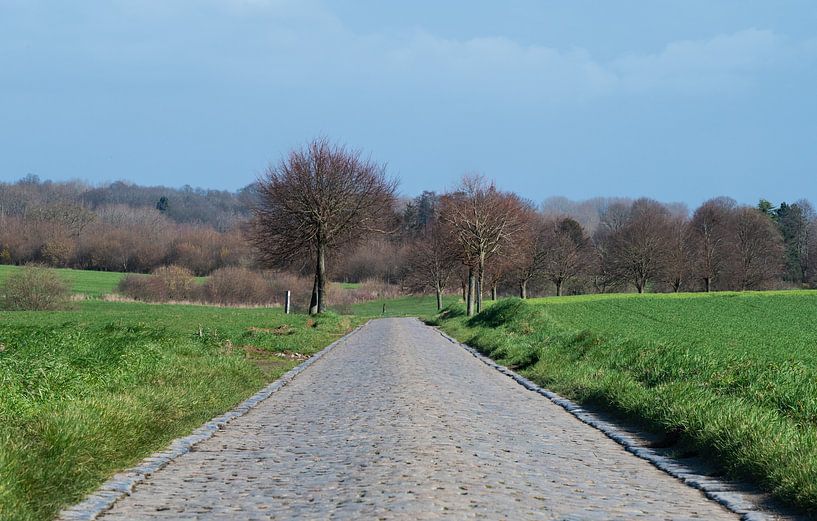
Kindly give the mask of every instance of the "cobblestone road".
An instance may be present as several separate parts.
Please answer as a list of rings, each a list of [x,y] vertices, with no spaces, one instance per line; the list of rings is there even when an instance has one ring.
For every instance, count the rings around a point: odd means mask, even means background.
[[[272,397],[145,481],[104,516],[103,520],[146,519],[479,519],[738,519],[725,509],[643,461],[539,395],[529,391],[490,368],[415,319],[384,319],[370,322]]]

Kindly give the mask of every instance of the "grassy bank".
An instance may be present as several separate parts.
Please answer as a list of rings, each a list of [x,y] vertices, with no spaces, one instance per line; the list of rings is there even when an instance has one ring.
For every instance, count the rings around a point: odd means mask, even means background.
[[[598,404],[641,422],[657,431],[680,433],[679,448],[700,452],[717,460],[730,475],[753,479],[782,499],[812,511],[817,510],[817,292],[789,292],[565,297],[527,301],[513,299],[501,302],[472,319],[463,318],[460,307],[451,308],[435,321],[447,332],[542,385],[581,402]]]
[[[0,312],[0,520],[43,520],[52,518],[60,508],[82,498],[115,471],[130,465],[241,401],[301,361],[290,353],[312,354],[355,325],[349,319],[331,314],[314,319],[301,315],[285,315],[275,309],[238,309],[85,301],[72,312]]]

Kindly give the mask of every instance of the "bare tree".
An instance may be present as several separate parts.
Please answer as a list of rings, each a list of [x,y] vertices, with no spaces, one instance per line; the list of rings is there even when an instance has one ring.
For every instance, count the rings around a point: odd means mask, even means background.
[[[462,257],[465,264],[471,268],[469,288],[473,285],[476,301],[474,306],[477,313],[481,312],[486,262],[500,252],[501,248],[509,242],[520,229],[520,214],[525,205],[517,195],[498,191],[494,184],[481,176],[464,176],[456,193],[446,195],[441,202],[441,220],[450,225],[463,252]],[[467,306],[469,314],[473,314],[472,306]],[[469,289],[467,301],[471,301]]]
[[[546,243],[545,243],[547,220],[537,213],[532,211],[520,213],[520,228],[516,238],[510,245],[507,255],[511,262],[511,272],[518,286],[520,298],[526,299],[528,292],[528,284],[536,278],[541,276],[546,250]]]
[[[490,291],[490,299],[496,301],[498,297],[498,290],[500,283],[508,279],[512,273],[514,268],[514,264],[512,256],[509,252],[505,251],[500,255],[495,256],[490,262],[486,264],[485,275],[485,279],[487,283],[487,287]]]
[[[810,220],[808,229],[809,229],[806,249],[805,262],[806,269],[804,282],[811,284],[812,287],[817,280],[815,277],[815,273],[817,273],[817,218]]]
[[[670,219],[669,211],[658,202],[648,199],[640,199],[635,201],[626,213],[617,215],[615,225],[608,227],[608,231],[601,238],[604,245],[602,252],[605,269],[617,280],[633,284],[639,293],[643,293],[648,283],[654,280],[663,270],[666,262],[668,230]]]
[[[413,241],[410,247],[406,264],[407,271],[405,282],[408,288],[413,291],[434,290],[436,297],[437,309],[442,310],[442,294],[455,276],[459,267],[459,260],[458,251],[452,248],[452,237],[441,223],[429,223],[418,238]]]
[[[271,266],[285,265],[308,255],[314,255],[315,273],[313,292],[309,312],[313,314],[325,311],[326,273],[326,259],[330,249],[356,242],[368,233],[382,230],[381,225],[390,212],[394,201],[396,182],[387,178],[384,167],[370,160],[362,158],[360,152],[348,150],[325,139],[316,139],[301,149],[292,151],[276,165],[270,167],[258,183],[258,198],[253,210],[253,217],[247,229],[247,236],[260,253],[262,261]]]
[[[784,262],[784,249],[783,238],[775,223],[766,215],[751,207],[742,207],[735,211],[733,232],[734,250],[735,254],[732,258],[731,274],[734,281],[734,287],[741,290],[758,289],[764,289],[773,281],[778,280],[783,272]]]
[[[708,292],[712,290],[715,282],[723,268],[728,252],[728,234],[735,203],[732,199],[721,197],[707,201],[694,212],[688,228],[688,235],[689,247],[694,259],[693,270],[702,281],[704,291]]]
[[[692,272],[692,254],[689,239],[689,223],[686,218],[679,216],[671,218],[668,226],[667,249],[663,279],[673,292],[677,293],[687,284]]]
[[[586,235],[581,225],[574,219],[565,217],[547,220],[543,228],[543,257],[541,263],[543,275],[555,285],[556,295],[561,297],[564,284],[587,270],[592,262],[593,251],[591,241]]]
[[[817,224],[817,212],[809,201],[805,199],[800,199],[796,203],[802,210],[805,221],[805,225],[801,239],[798,244],[799,252],[799,262],[802,275],[801,279],[803,283],[807,283],[814,278],[815,264],[817,260],[814,256],[810,246],[817,238],[815,235],[815,224]]]

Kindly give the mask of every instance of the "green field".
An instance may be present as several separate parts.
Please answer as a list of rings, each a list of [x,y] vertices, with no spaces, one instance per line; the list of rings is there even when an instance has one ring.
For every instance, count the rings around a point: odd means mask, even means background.
[[[390,299],[381,299],[351,305],[351,313],[357,316],[374,317],[383,316],[383,307],[385,303],[385,316],[410,316],[429,317],[437,314],[436,303],[436,297],[433,295],[411,295]],[[446,295],[443,299],[446,306],[460,301],[460,297],[456,295]]]
[[[127,467],[230,408],[300,362],[274,353],[284,351],[311,355],[351,328],[359,320],[330,314],[313,319],[302,315],[283,315],[279,309],[241,309],[90,301],[81,302],[76,310],[60,312],[0,312],[0,520],[50,520],[61,507],[80,499],[116,471]]]
[[[92,271],[68,269],[54,269],[69,286],[72,293],[85,295],[91,297],[97,297],[114,292],[124,273]],[[18,271],[22,269],[20,266],[0,265],[0,284],[10,274]]]
[[[817,291],[660,295],[610,295],[503,301],[470,320],[462,316],[461,306],[453,307],[436,322],[449,333],[550,389],[577,400],[601,406],[659,432],[681,433],[676,452],[704,454],[721,463],[727,474],[756,481],[782,499],[810,510],[817,510]]]
[[[72,293],[79,294],[92,298],[97,298],[109,294],[114,293],[120,281],[126,274],[118,272],[107,272],[87,270],[79,270],[62,268],[54,269],[68,285]],[[0,265],[0,284],[10,274],[19,271],[23,267],[7,265]],[[207,277],[196,277],[196,281],[202,285],[207,279]]]

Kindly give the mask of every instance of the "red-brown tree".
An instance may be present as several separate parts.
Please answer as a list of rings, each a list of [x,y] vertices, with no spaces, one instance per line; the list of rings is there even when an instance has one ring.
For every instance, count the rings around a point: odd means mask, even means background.
[[[462,254],[463,262],[472,269],[469,281],[473,280],[475,305],[470,305],[472,292],[468,290],[467,307],[468,314],[481,312],[486,265],[521,229],[521,215],[526,206],[517,195],[499,191],[493,183],[480,176],[464,176],[457,191],[442,197],[440,219],[451,227]]]
[[[316,139],[303,148],[292,151],[276,165],[270,167],[258,183],[258,197],[253,209],[253,216],[247,229],[247,236],[257,249],[262,261],[269,266],[281,266],[311,255],[315,263],[314,289],[309,311],[313,314],[326,311],[326,259],[329,251],[342,245],[346,247],[372,232],[383,231],[382,225],[391,212],[397,182],[389,179],[383,166],[371,160],[362,158],[360,151],[352,151],[323,139]]]

